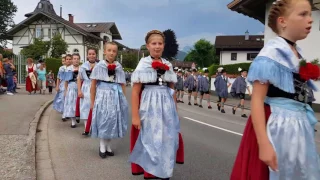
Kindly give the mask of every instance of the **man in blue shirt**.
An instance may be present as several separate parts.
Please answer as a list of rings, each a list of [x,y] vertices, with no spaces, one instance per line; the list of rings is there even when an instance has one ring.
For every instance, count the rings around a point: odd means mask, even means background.
[[[7,82],[7,94],[9,95],[13,95],[14,89],[13,71],[14,69],[15,71],[15,66],[14,66],[11,58],[10,60],[6,58],[3,60],[4,64],[4,69],[6,74],[5,75]]]

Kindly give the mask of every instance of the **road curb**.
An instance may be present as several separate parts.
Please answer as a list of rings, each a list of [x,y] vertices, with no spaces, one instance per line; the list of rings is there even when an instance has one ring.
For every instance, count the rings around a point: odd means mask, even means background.
[[[33,158],[32,156],[32,162],[29,162],[34,168],[32,173],[35,180],[36,178],[36,146],[35,148],[36,142],[36,136],[38,124],[40,121],[42,115],[48,107],[52,104],[53,100],[53,99],[48,101],[43,105],[42,105],[35,115],[34,118],[30,124],[28,135],[28,141],[27,139],[28,145],[28,151],[30,151],[30,154],[34,156]]]

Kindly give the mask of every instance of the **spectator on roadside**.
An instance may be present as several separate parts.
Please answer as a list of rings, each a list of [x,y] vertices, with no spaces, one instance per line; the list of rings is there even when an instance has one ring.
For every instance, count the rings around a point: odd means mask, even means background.
[[[0,88],[1,90],[3,86],[2,85],[3,82],[5,77],[4,78],[5,73],[2,62],[3,58],[3,56],[4,55],[0,54]]]
[[[17,86],[17,74],[15,71],[13,74],[13,83],[14,81],[13,93],[18,93],[16,92]]]
[[[7,95],[13,95],[14,89],[13,90],[14,86],[13,75],[13,70],[15,70],[15,66],[13,64],[11,59],[10,62],[8,58],[6,58],[3,60],[4,64],[3,66],[6,73],[5,76],[6,76],[7,86]]]
[[[45,94],[46,88],[46,69],[45,69],[43,64],[41,64],[39,68],[40,69],[37,69],[38,80],[37,78],[38,89],[40,89],[40,94]]]
[[[47,79],[49,91],[49,94],[52,94],[52,90],[55,85],[54,73],[53,75],[52,71],[51,69],[47,75]]]

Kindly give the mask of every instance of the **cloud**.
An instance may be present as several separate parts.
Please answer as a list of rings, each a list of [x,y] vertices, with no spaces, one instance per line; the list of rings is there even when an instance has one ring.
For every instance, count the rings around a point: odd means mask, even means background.
[[[121,3],[120,4],[127,7],[131,9],[137,10],[146,8],[150,7],[154,8],[158,8],[165,7],[169,5],[169,0],[117,0],[117,3]]]
[[[179,49],[181,50],[185,47],[187,46],[191,46],[191,48],[194,44],[196,42],[201,39],[205,39],[209,41],[213,44],[215,43],[216,36],[225,35],[222,33],[199,33],[201,34],[197,34],[180,38],[177,39],[179,45]]]

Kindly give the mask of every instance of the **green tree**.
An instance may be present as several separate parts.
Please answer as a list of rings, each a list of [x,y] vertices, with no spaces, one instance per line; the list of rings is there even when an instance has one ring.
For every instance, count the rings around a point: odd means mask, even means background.
[[[64,41],[59,33],[58,33],[52,38],[51,43],[51,57],[54,58],[60,58],[62,54],[65,54],[68,48],[68,46],[66,42]]]
[[[123,51],[122,54],[122,65],[123,67],[128,68],[135,69],[139,61],[138,60],[138,56],[137,52],[133,51]]]
[[[197,62],[195,63],[202,67],[200,68],[207,67],[208,67],[213,64],[219,64],[219,59],[216,55],[215,52],[215,48],[213,44],[212,44],[208,41],[204,39],[201,39],[195,43],[193,49],[189,52],[188,53],[185,59],[185,61],[190,61]]]
[[[175,32],[173,30],[169,29],[167,31],[166,29],[163,33],[165,37],[165,45],[163,53],[163,57],[169,60],[171,60],[176,57],[176,56],[178,52],[179,46],[177,42]]]
[[[34,43],[28,46],[21,50],[21,54],[27,57],[29,57],[35,59],[39,59],[43,56],[47,54],[50,48],[50,41],[42,41],[41,39],[35,38],[34,41]]]
[[[13,4],[12,0],[1,0],[0,3],[0,47],[6,47],[6,43],[8,38],[6,33],[8,27],[13,27],[14,25],[13,17],[17,11],[17,9],[16,5]]]

